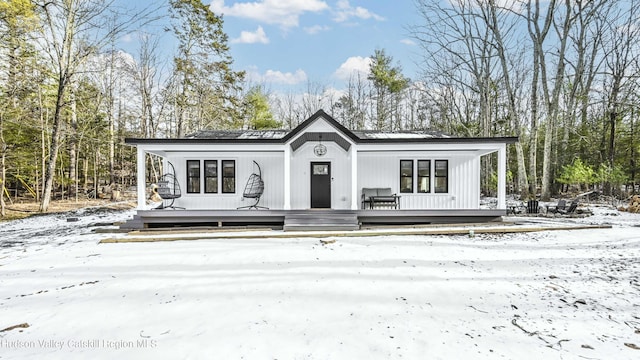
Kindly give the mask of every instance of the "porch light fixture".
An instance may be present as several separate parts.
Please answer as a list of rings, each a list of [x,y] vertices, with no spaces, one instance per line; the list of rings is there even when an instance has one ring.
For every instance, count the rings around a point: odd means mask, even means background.
[[[314,148],[314,152],[316,156],[320,157],[324,156],[327,152],[327,148],[322,143],[322,136],[323,135],[319,134],[319,142]]]

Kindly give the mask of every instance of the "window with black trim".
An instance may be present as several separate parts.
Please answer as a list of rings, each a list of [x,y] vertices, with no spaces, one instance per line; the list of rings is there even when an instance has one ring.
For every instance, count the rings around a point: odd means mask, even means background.
[[[235,171],[235,160],[222,160],[222,193],[235,193],[236,186]]]
[[[417,193],[430,193],[431,191],[430,186],[431,160],[417,160],[417,188],[418,186]]]
[[[448,193],[448,160],[435,160],[435,172],[434,176],[435,182],[435,193]]]
[[[218,160],[204,160],[204,170],[205,186],[204,193],[218,193]]]
[[[400,160],[400,193],[413,193],[413,160]]]
[[[187,193],[200,193],[200,160],[187,160]]]

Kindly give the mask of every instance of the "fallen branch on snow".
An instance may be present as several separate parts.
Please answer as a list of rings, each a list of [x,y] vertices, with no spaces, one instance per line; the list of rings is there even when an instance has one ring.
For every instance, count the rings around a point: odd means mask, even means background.
[[[14,325],[1,330],[0,331],[1,332],[5,332],[13,330],[19,328],[27,328],[31,326],[27,323],[21,323],[23,324]]]

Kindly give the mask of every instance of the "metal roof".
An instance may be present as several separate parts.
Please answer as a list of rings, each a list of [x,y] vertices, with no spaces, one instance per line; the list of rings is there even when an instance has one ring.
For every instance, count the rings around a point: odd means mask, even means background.
[[[185,136],[185,139],[202,139],[219,140],[224,139],[228,140],[237,139],[253,139],[257,140],[272,139],[281,139],[291,131],[285,130],[202,130],[195,133]]]
[[[151,139],[129,138],[125,139],[125,143],[129,144],[192,143],[212,142],[219,143],[285,143],[302,131],[317,119],[322,118],[329,122],[340,133],[356,143],[420,143],[424,142],[443,143],[514,143],[518,141],[518,137],[492,137],[486,138],[466,137],[455,137],[436,131],[426,130],[389,132],[370,130],[349,130],[323,111],[319,111],[292,130],[202,130],[182,138],[166,139]]]

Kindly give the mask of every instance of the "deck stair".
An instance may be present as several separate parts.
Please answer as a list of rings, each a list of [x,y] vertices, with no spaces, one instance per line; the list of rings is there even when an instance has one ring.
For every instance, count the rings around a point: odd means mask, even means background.
[[[291,211],[285,215],[284,226],[284,231],[311,231],[334,230],[359,230],[360,228],[357,212],[348,210],[307,210],[305,211]]]

